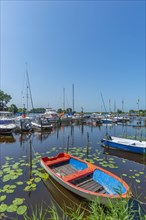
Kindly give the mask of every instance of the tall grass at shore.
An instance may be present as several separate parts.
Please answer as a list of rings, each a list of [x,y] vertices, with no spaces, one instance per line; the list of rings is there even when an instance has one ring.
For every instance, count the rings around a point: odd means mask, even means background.
[[[64,209],[68,210],[63,212],[62,217],[61,217],[57,210],[55,206],[53,206],[50,208],[47,207],[44,211],[42,205],[40,208],[36,207],[36,209],[32,211],[30,215],[25,214],[24,216],[24,220],[146,220],[146,213],[144,214],[141,209],[140,206],[135,211],[133,207],[134,206],[133,201],[129,203],[127,199],[123,200],[123,199],[118,200],[114,203],[109,200],[108,199],[106,207],[104,206],[100,203],[100,199],[98,199],[92,202],[89,202],[89,206],[88,210],[83,210],[80,206],[75,210],[71,207],[64,208]]]

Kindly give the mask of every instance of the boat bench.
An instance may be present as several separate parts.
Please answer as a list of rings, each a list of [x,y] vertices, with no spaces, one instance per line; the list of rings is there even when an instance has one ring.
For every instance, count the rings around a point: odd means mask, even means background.
[[[72,184],[85,190],[88,190],[93,192],[97,192],[101,194],[105,194],[106,192],[106,191],[103,186],[98,183],[99,182],[94,181],[90,174],[93,172],[91,170],[91,173],[87,173],[87,168],[86,170],[86,175],[82,176],[78,176],[78,178],[73,179],[69,181]]]
[[[106,192],[103,186],[98,183],[91,178],[90,178],[86,180],[81,182],[82,183],[77,184],[76,186],[80,187],[86,190],[91,190],[89,191],[96,192],[105,193]]]
[[[84,176],[86,176],[90,174],[94,171],[92,168],[87,168],[83,170],[75,170],[77,171],[67,176],[64,176],[63,179],[64,181],[68,181],[68,182],[76,179],[80,177],[80,178]]]
[[[60,164],[58,167],[57,165],[53,167],[54,166],[51,167],[54,172],[62,177],[67,176],[76,172],[78,170],[76,168],[69,164],[68,163],[66,164],[63,163],[61,167]]]
[[[49,160],[44,163],[48,166],[56,165],[56,164],[65,162],[69,161],[70,158],[58,158],[54,160]]]

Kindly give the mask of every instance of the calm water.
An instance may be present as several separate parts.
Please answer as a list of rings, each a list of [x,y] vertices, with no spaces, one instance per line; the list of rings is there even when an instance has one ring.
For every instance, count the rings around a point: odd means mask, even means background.
[[[0,175],[0,196],[5,196],[3,200],[0,204],[6,204],[7,208],[13,204],[16,198],[24,198],[22,205],[29,207],[27,211],[30,211],[30,207],[34,207],[41,204],[46,207],[48,206],[52,206],[52,201],[57,207],[63,205],[65,200],[69,206],[70,202],[74,204],[80,203],[80,198],[70,193],[52,180],[43,181],[40,179],[42,171],[39,162],[39,158],[43,156],[53,156],[62,151],[67,151],[78,157],[83,158],[116,174],[124,179],[130,186],[133,194],[140,202],[143,207],[146,208],[146,157],[137,154],[113,150],[105,150],[101,145],[101,139],[105,136],[107,132],[111,135],[116,135],[120,137],[124,135],[131,138],[140,137],[146,138],[145,128],[141,129],[133,126],[113,125],[112,126],[104,125],[97,127],[82,125],[76,125],[72,126],[67,126],[54,129],[51,133],[43,133],[37,132],[30,134],[15,134],[6,137],[0,136],[0,168],[1,166]],[[18,219],[22,219],[22,217],[17,216],[16,211],[10,209],[9,212],[2,212],[11,217],[17,217]]]

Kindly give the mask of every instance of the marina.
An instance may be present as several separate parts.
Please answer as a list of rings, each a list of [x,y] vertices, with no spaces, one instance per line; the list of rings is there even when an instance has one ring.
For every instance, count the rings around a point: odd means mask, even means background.
[[[36,207],[36,205],[45,204],[45,207],[51,206],[53,202],[59,213],[62,213],[61,200],[61,196],[56,198],[57,192],[61,186],[53,180],[50,179],[48,175],[40,165],[40,158],[46,156],[53,157],[59,153],[63,152],[67,152],[72,155],[91,163],[113,173],[124,180],[130,187],[130,189],[134,197],[145,210],[146,208],[146,155],[141,155],[128,152],[125,158],[125,151],[116,153],[103,147],[101,141],[105,136],[108,131],[113,136],[117,136],[121,137],[124,133],[129,138],[138,137],[136,138],[141,138],[141,134],[143,134],[142,139],[146,139],[145,127],[136,127],[118,124],[103,124],[99,126],[85,124],[69,123],[68,125],[54,126],[52,130],[47,131],[19,132],[14,132],[10,135],[1,135],[0,141],[0,165],[1,169],[0,174],[0,186],[1,190],[0,193],[1,203],[7,205],[7,209],[0,213],[10,217],[16,217],[21,220],[21,213],[18,214],[15,210],[8,212],[16,198],[21,198],[24,211],[31,212],[30,207]],[[79,200],[80,202],[85,200],[73,194],[73,201]],[[68,191],[64,196],[68,197],[72,193]],[[52,180],[51,184],[47,183]],[[52,181],[54,185],[52,187]],[[53,196],[55,194],[55,199]],[[53,190],[54,187],[55,192]]]

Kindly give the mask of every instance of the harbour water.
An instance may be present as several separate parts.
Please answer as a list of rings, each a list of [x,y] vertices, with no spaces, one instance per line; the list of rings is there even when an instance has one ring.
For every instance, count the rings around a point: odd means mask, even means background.
[[[39,158],[43,156],[55,156],[57,153],[67,151],[76,156],[87,160],[110,171],[123,178],[129,185],[134,196],[140,203],[142,207],[146,209],[146,156],[132,153],[115,150],[106,149],[102,147],[101,140],[107,133],[111,135],[122,137],[123,135],[129,138],[141,138],[146,139],[145,127],[140,127],[129,125],[117,124],[97,126],[93,126],[72,124],[73,125],[56,127],[50,132],[14,133],[10,136],[0,136],[0,198],[2,198],[0,204],[4,204],[7,205],[7,209],[3,209],[0,214],[5,215],[9,218],[14,217],[22,220],[20,213],[17,213],[15,209],[11,209],[11,205],[15,203],[16,199],[22,199],[22,204],[23,208],[27,207],[27,211],[31,213],[31,208],[42,205],[43,207],[52,206],[52,202],[57,207],[58,211],[60,206],[67,200],[67,204],[69,205],[68,199],[71,198],[71,200],[74,204],[78,204],[81,200],[64,189],[52,180],[47,180],[47,177],[41,167],[40,168]]]

